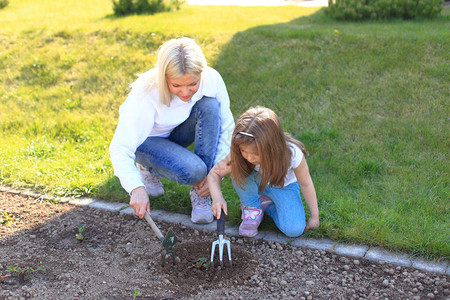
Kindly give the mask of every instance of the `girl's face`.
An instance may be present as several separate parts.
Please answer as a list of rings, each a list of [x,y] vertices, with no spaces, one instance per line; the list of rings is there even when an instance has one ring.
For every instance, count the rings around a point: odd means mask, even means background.
[[[260,164],[260,157],[256,146],[253,142],[253,144],[243,145],[240,146],[240,151],[242,156],[250,163],[254,165]]]
[[[192,74],[188,73],[180,77],[174,79],[166,78],[167,83],[170,91],[184,102],[188,102],[192,97],[199,89],[200,77]]]

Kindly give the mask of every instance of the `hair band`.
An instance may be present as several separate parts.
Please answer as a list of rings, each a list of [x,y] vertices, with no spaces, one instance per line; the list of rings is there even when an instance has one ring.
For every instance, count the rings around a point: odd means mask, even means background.
[[[255,137],[251,134],[246,132],[241,132],[243,131],[239,132],[239,134],[245,135],[253,138]]]

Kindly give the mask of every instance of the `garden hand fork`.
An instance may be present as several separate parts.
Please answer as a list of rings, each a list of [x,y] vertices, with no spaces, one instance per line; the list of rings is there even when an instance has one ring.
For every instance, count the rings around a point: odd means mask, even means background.
[[[225,244],[227,245],[228,255],[228,259],[230,263],[230,266],[232,266],[231,251],[230,245],[230,241],[225,239],[223,236],[224,232],[225,222],[225,214],[223,210],[221,210],[221,215],[219,219],[217,221],[217,229],[219,237],[220,238],[212,243],[211,258],[211,265],[214,266],[214,254],[216,245],[218,245],[219,249],[219,254],[220,264],[222,268],[223,266],[223,249]]]
[[[168,231],[165,237],[164,237],[159,229],[151,217],[146,211],[144,217],[145,219],[149,224],[157,236],[162,242],[162,245],[165,250],[165,253],[163,253],[162,260],[162,267],[164,267],[166,257],[168,254],[172,254],[173,265],[175,265],[175,256],[173,252],[172,247],[179,241],[175,234],[174,233],[171,228]]]

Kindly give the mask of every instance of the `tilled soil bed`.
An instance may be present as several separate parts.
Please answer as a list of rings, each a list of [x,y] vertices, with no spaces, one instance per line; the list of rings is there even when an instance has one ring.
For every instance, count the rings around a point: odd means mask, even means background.
[[[212,242],[217,239],[217,233],[161,222],[156,222],[164,234],[171,227],[181,242],[174,247],[176,264],[172,265],[172,256],[167,256],[164,268],[161,264],[163,251],[161,244],[145,221],[133,216],[85,207],[79,207],[0,192],[0,212],[2,216],[0,224],[0,299],[134,299],[192,299],[448,299],[450,294],[449,276],[445,274],[428,273],[414,269],[341,256],[324,251],[298,248],[273,242],[226,236],[231,242],[233,266],[228,263],[226,252],[223,267],[216,261],[213,267],[195,263],[204,258],[209,261]],[[84,229],[82,242],[75,237],[83,224]]]

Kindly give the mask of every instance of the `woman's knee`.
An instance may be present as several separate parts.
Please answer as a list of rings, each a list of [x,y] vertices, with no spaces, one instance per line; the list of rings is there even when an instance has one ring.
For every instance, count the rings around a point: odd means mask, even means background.
[[[180,172],[177,177],[178,177],[178,182],[183,184],[192,185],[196,184],[203,180],[207,175],[207,170],[206,165],[202,163],[201,165],[200,163],[195,165],[180,171]]]
[[[203,180],[207,175],[207,168],[201,159],[193,155],[188,155],[185,160],[160,160],[158,164],[147,164],[144,162],[143,164],[149,167],[150,171],[158,175],[181,184],[193,185]],[[137,160],[137,162],[142,163]]]
[[[216,98],[204,97],[203,99],[198,102],[198,109],[203,113],[207,113],[207,115],[218,116],[220,115],[220,106],[219,102]]]

